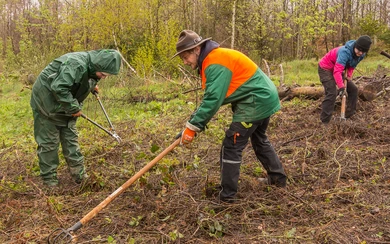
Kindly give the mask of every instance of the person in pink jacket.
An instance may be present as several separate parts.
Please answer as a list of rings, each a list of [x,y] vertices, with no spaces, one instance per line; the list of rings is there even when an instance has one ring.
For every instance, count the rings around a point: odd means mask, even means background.
[[[335,102],[338,95],[342,97],[345,92],[348,96],[347,101],[347,107],[345,117],[348,118],[355,114],[358,95],[358,89],[352,81],[353,71],[359,63],[366,55],[370,48],[372,42],[370,36],[364,35],[355,40],[347,41],[344,46],[337,47],[331,50],[319,61],[318,74],[325,91],[325,97],[322,103],[322,111],[320,117],[322,123],[326,124],[330,122],[334,108]],[[347,89],[345,89],[343,74],[346,73],[347,85]]]

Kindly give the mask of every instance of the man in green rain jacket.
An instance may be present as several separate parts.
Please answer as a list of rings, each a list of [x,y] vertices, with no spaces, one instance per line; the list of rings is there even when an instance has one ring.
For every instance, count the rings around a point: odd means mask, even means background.
[[[72,177],[76,183],[81,183],[82,180],[87,177],[84,165],[84,158],[80,151],[76,126],[77,117],[81,116],[82,103],[92,90],[98,91],[97,81],[105,78],[109,75],[118,75],[121,63],[121,59],[120,55],[116,50],[96,50],[85,52],[76,52],[66,54],[52,61],[39,75],[33,86],[30,104],[32,108],[34,120],[34,136],[37,143],[37,153],[39,161],[40,173],[44,183],[49,186],[58,186],[57,169],[59,162],[58,150],[60,142],[62,147],[62,151]]]

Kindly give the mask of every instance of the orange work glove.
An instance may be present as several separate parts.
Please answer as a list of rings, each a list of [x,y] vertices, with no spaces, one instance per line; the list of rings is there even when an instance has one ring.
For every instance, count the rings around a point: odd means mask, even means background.
[[[180,145],[187,144],[191,143],[194,138],[196,134],[196,132],[188,128],[186,128],[182,133],[181,138]]]

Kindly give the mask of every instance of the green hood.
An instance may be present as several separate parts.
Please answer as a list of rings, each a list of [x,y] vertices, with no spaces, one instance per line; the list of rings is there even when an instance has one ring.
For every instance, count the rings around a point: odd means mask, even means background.
[[[90,75],[92,75],[96,73],[97,72],[103,72],[108,73],[113,75],[117,75],[119,72],[121,64],[121,57],[119,53],[115,50],[109,49],[101,49],[103,50],[98,50],[88,51],[89,56],[91,61],[89,65]]]

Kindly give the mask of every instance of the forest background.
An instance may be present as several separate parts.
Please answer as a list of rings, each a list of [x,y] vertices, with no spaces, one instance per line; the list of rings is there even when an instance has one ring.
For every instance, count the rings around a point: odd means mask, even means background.
[[[318,59],[329,50],[361,35],[365,34],[373,37],[375,49],[379,50],[390,46],[390,2],[386,0],[279,0],[272,1],[258,0],[95,0],[0,0],[0,34],[1,64],[0,71],[5,75],[19,76],[36,75],[54,58],[68,52],[105,48],[114,48],[119,50],[132,67],[143,77],[159,74],[175,77],[181,74],[177,66],[179,59],[169,59],[175,52],[175,44],[181,29],[192,29],[205,38],[211,37],[223,46],[239,50],[250,56],[259,65],[263,59],[278,62],[297,59]]]
[[[328,127],[323,127],[319,121],[320,99],[296,98],[282,101],[282,110],[274,115],[269,126],[269,137],[284,165],[289,177],[287,190],[263,185],[256,179],[266,174],[250,146],[244,150],[240,178],[239,203],[228,206],[219,204],[207,189],[219,183],[219,158],[220,146],[231,119],[231,109],[224,105],[209,123],[209,129],[199,135],[189,148],[177,147],[90,222],[77,232],[78,243],[349,243],[390,243],[390,177],[389,173],[390,113],[389,72],[373,74],[380,65],[390,69],[390,61],[378,52],[390,48],[390,0],[108,0],[0,0],[0,243],[46,243],[48,235],[58,227],[69,228],[124,183],[172,142],[201,100],[198,78],[185,70],[179,58],[171,59],[179,33],[184,29],[192,29],[205,38],[211,37],[223,46],[240,50],[249,56],[267,73],[264,62],[271,68],[271,78],[276,84],[280,74],[279,64],[283,64],[286,85],[320,85],[317,73],[317,61],[329,50],[361,35],[370,35],[374,42],[366,60],[360,63],[353,80],[368,80],[386,84],[381,94],[373,101],[358,101],[358,113],[353,119],[345,121],[336,120]],[[33,122],[30,105],[31,84],[42,69],[55,58],[65,53],[102,48],[117,48],[127,62],[118,76],[112,76],[99,83],[101,98],[122,140],[121,144],[85,120],[78,119],[79,139],[90,179],[83,185],[75,185],[70,178],[62,155],[59,169],[60,185],[58,189],[47,189],[42,185],[33,134]],[[88,96],[82,112],[106,127],[106,119],[94,96]]]

